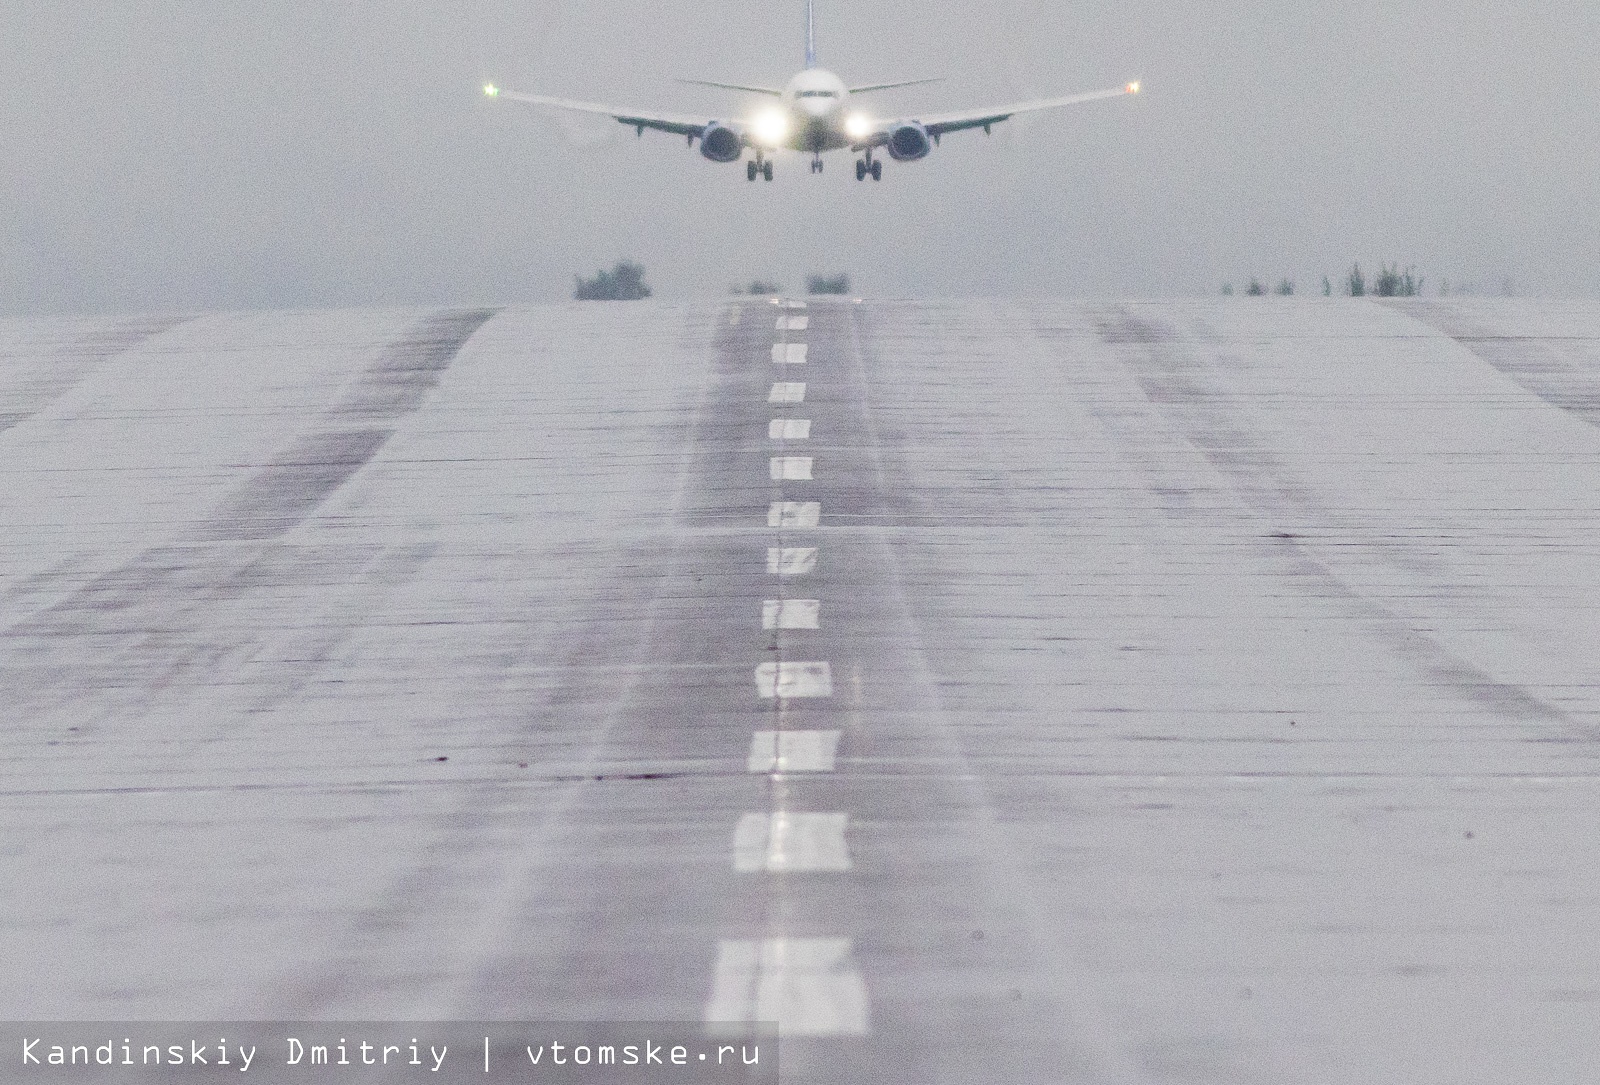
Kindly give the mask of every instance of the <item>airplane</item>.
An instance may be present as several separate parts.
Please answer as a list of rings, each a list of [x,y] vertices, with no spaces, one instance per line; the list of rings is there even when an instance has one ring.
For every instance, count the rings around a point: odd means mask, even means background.
[[[484,86],[484,95],[535,105],[608,116],[642,134],[647,128],[687,137],[690,147],[698,138],[702,155],[713,162],[730,163],[742,159],[748,147],[754,154],[746,163],[747,181],[774,179],[772,154],[780,148],[811,153],[811,172],[822,173],[824,152],[847,149],[862,156],[855,163],[856,180],[881,180],[882,160],[873,153],[880,148],[898,163],[925,159],[946,133],[982,127],[987,135],[993,126],[1019,113],[1050,109],[1138,92],[1141,85],[1135,81],[1115,89],[1014,103],[1000,107],[881,120],[849,104],[852,96],[893,88],[939,81],[927,78],[848,87],[838,75],[817,66],[812,0],[807,0],[805,67],[781,88],[699,80],[680,80],[686,83],[759,94],[778,101],[741,120],[623,109],[601,104],[503,90],[492,84]]]

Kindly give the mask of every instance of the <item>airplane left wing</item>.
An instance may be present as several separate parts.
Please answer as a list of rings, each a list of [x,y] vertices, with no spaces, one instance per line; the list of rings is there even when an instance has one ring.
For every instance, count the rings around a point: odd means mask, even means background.
[[[1119,88],[1062,97],[1033,100],[995,108],[933,115],[920,118],[920,122],[930,136],[937,137],[948,132],[979,127],[987,129],[992,125],[1008,119],[1016,114],[1060,107],[1106,98],[1138,93],[1140,83],[1134,82]]]
[[[487,97],[500,97],[528,104],[546,106],[573,111],[608,116],[627,126],[635,128],[640,135],[647,128],[680,135],[699,136],[714,119],[688,115],[648,112],[623,109],[607,105],[502,90],[491,85],[484,89]]]

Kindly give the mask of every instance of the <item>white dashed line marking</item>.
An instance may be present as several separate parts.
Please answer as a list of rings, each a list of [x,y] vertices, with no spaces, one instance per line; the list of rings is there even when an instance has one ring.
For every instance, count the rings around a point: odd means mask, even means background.
[[[868,991],[853,961],[849,938],[772,938],[757,940],[720,940],[712,988],[705,1012],[709,1032],[715,1033],[715,1024],[778,1021],[781,1036],[865,1035],[868,1031]]]
[[[815,568],[819,549],[815,547],[769,547],[767,551],[767,574],[784,577],[810,574]]]
[[[823,661],[787,661],[783,662],[765,662],[758,665],[755,671],[755,680],[760,697],[767,699],[780,698],[816,698],[831,697],[833,692],[830,663]]]
[[[768,403],[799,403],[804,402],[806,387],[805,382],[776,382],[772,384],[768,399]]]
[[[847,813],[779,812],[747,813],[740,818],[734,833],[734,867],[737,872],[842,872],[852,869],[845,837],[848,821]]]
[[[785,364],[796,365],[805,364],[807,359],[807,344],[801,343],[780,343],[773,346],[771,352],[773,364]]]
[[[747,771],[753,773],[834,772],[837,749],[841,734],[840,730],[764,730],[754,732],[747,760]]]
[[[771,479],[775,481],[784,480],[812,480],[813,457],[788,456],[788,457],[770,457],[769,467]]]
[[[805,315],[786,315],[777,317],[776,326],[777,330],[799,331],[806,330],[809,318]]]
[[[782,501],[769,504],[768,528],[816,528],[820,522],[820,502],[804,502]]]
[[[805,440],[810,438],[810,419],[772,419],[769,423],[769,438],[775,440]]]
[[[762,611],[762,626],[764,630],[781,629],[819,629],[820,601],[813,599],[784,599],[780,600],[764,600]]]

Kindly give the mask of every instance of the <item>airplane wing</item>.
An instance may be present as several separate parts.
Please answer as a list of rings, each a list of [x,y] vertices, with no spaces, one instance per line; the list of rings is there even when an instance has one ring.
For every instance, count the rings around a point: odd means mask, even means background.
[[[931,115],[918,118],[931,137],[954,131],[979,127],[987,128],[1020,113],[1061,107],[1100,99],[1138,93],[1140,83],[1134,82],[1120,88],[1054,98],[1033,100],[990,109]]]
[[[941,77],[934,77],[873,84],[849,87],[848,93],[853,94],[869,92],[901,87],[925,84],[943,81]]]
[[[602,104],[520,93],[489,86],[484,89],[488,97],[501,97],[520,102],[612,117],[620,123],[635,128],[640,134],[647,128],[682,135],[699,136],[714,118],[629,110]]]
[[[781,96],[783,91],[779,88],[684,78],[676,81],[685,84],[711,87],[730,90],[750,92],[773,96]]]

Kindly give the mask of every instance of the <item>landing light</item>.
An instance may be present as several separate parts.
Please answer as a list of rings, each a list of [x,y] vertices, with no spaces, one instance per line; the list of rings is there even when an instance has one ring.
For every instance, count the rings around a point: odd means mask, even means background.
[[[498,88],[492,84],[486,84],[484,87],[484,94],[489,97],[496,97],[499,92]]]
[[[766,145],[776,145],[782,142],[788,133],[788,119],[781,111],[771,110],[758,116],[754,123],[755,132],[759,141]]]
[[[844,126],[847,134],[854,139],[861,139],[870,134],[872,125],[870,121],[865,115],[857,113],[847,117]]]
[[[1136,94],[1140,91],[1140,83],[1137,81],[1128,83],[1125,89],[1127,93]]]

